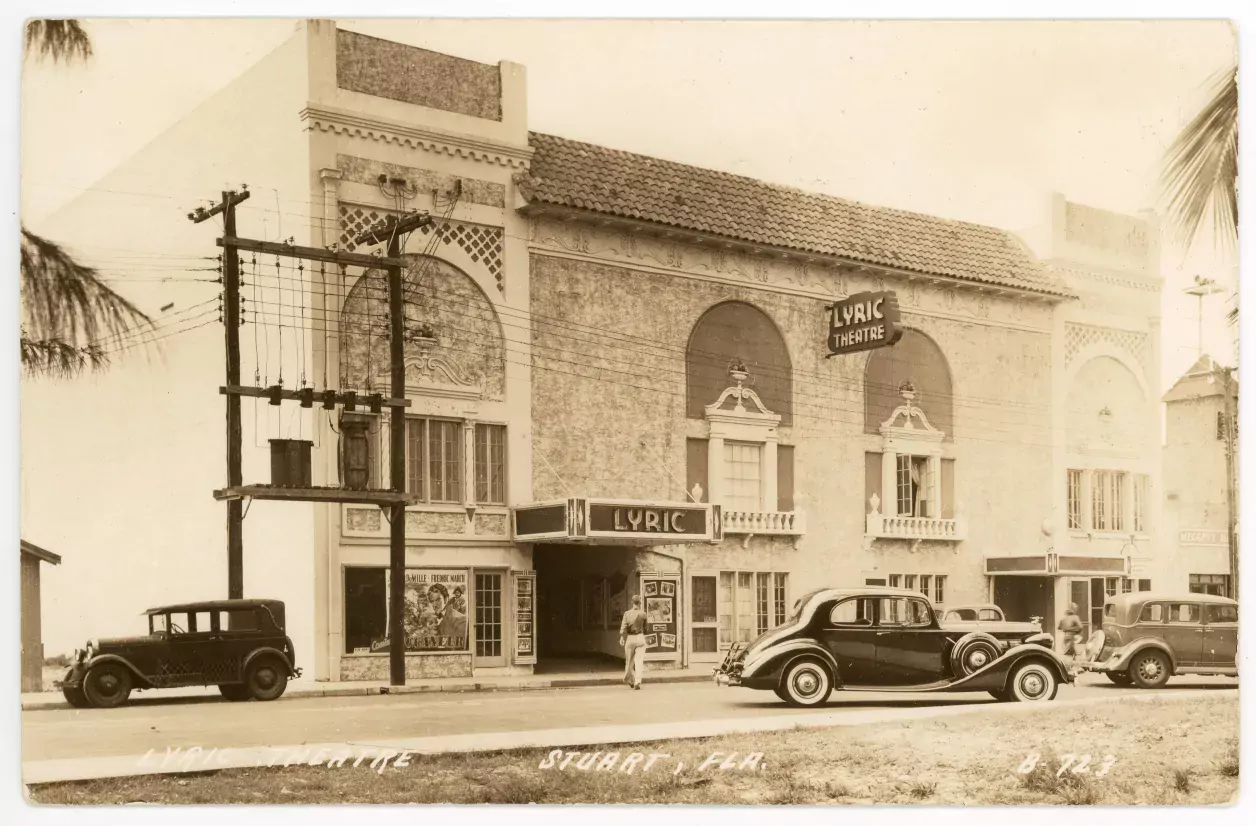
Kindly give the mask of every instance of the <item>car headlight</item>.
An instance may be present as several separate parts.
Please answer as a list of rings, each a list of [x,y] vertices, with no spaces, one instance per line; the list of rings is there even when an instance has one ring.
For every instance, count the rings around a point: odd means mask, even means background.
[[[72,660],[73,663],[79,663],[84,660],[86,655],[83,649],[76,648],[73,649]]]

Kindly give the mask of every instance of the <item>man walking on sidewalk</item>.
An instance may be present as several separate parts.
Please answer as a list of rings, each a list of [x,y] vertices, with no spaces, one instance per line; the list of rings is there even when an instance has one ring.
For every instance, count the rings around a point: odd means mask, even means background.
[[[639,595],[634,595],[631,599],[631,607],[624,613],[621,623],[619,641],[625,652],[625,683],[635,690],[639,690],[641,686],[644,656],[646,645],[644,633],[646,622],[646,616],[640,607],[641,599]]]

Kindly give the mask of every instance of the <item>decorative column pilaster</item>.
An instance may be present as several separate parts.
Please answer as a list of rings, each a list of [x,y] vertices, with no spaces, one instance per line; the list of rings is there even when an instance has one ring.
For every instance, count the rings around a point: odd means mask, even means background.
[[[778,439],[777,434],[774,432],[767,435],[764,445],[764,452],[762,465],[763,481],[762,489],[763,502],[760,510],[767,512],[774,512],[778,510],[778,458],[777,449]]]
[[[725,489],[724,478],[724,464],[725,442],[722,434],[712,433],[709,439],[708,448],[708,502],[715,504],[724,504]]]

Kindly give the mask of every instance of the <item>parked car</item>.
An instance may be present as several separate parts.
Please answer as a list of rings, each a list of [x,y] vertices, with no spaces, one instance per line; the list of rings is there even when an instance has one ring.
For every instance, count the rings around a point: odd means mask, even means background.
[[[917,591],[870,586],[816,590],[800,599],[794,615],[784,624],[748,644],[735,644],[712,676],[716,684],[772,691],[790,705],[809,707],[824,704],[832,690],[937,692],[984,691],[1003,701],[1046,701],[1055,697],[1060,683],[1074,680],[1066,664],[1051,648],[1051,636],[1038,631],[990,631],[941,626],[928,600]]]
[[[1147,591],[1113,595],[1104,607],[1102,630],[1095,632],[1087,646],[1089,652],[1096,655],[1091,661],[1077,663],[1080,668],[1105,674],[1115,684],[1158,689],[1172,676],[1187,674],[1237,676],[1238,624],[1238,603],[1233,599],[1205,594],[1154,594]]]
[[[1001,638],[1013,640],[1020,635],[1036,633],[1043,630],[1039,623],[1029,622],[1007,621],[1001,607],[991,603],[956,605],[939,611],[939,623],[944,627],[961,629],[966,628],[990,632]]]
[[[146,610],[150,633],[142,636],[93,639],[75,653],[61,686],[64,697],[75,708],[110,708],[124,704],[132,691],[195,685],[216,685],[228,701],[275,700],[284,693],[288,680],[299,677],[303,671],[296,666],[294,646],[285,632],[283,602],[264,599],[238,599],[179,604]]]

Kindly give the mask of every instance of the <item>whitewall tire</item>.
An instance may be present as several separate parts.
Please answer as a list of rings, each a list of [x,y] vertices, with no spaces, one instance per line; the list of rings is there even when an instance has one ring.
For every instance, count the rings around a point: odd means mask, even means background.
[[[1006,690],[1007,699],[1018,702],[1039,702],[1053,700],[1058,690],[1059,681],[1053,669],[1042,661],[1031,661],[1017,666],[1010,675]]]
[[[789,704],[798,707],[813,707],[821,705],[827,700],[832,690],[832,679],[826,667],[816,659],[804,659],[792,663],[786,670],[782,680],[781,693]]]

